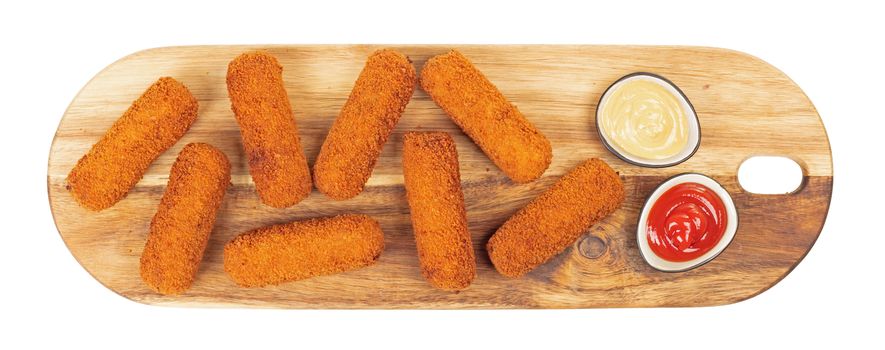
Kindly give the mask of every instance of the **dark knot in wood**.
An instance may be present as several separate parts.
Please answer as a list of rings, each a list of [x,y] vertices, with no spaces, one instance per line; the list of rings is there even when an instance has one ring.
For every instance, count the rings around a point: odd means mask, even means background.
[[[585,257],[590,259],[594,259],[598,258],[604,254],[607,249],[605,241],[597,236],[587,235],[579,243],[578,248],[581,255]]]

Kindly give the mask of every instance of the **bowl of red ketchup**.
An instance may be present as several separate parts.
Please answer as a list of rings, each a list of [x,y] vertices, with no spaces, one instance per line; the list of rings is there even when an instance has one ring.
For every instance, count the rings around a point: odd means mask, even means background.
[[[737,230],[738,222],[737,210],[729,193],[717,182],[711,178],[697,173],[685,173],[670,178],[657,187],[647,199],[640,215],[637,230],[637,241],[640,252],[647,263],[655,269],[666,272],[677,272],[686,271],[700,266],[710,261],[723,252],[733,239]]]

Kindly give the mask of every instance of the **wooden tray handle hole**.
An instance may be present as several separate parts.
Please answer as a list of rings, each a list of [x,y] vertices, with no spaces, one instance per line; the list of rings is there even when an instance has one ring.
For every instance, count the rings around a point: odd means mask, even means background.
[[[764,194],[768,195],[777,194],[790,194],[798,192],[803,187],[805,176],[805,171],[797,162],[792,159],[781,156],[753,156],[746,159],[739,165],[738,172],[738,184],[746,191],[755,194]]]

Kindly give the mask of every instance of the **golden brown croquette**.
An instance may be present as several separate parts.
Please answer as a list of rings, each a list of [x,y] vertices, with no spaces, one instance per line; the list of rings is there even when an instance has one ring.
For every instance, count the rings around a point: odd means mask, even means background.
[[[379,224],[373,219],[365,215],[338,215],[340,216],[310,219],[256,229],[237,236],[225,245],[224,254],[224,268],[227,273],[238,285],[246,287],[258,287],[305,279],[317,276],[333,274],[372,265],[379,258],[384,246],[384,238]]]
[[[249,52],[240,55],[229,63],[227,75],[227,85],[233,111],[239,126],[250,171],[255,187],[262,202],[272,207],[283,208],[291,206],[306,198],[312,190],[311,179],[306,158],[300,142],[298,131],[289,100],[282,79],[282,67],[274,56],[264,52]]]
[[[331,198],[340,200],[354,197],[362,191],[366,182],[370,176],[383,147],[402,114],[413,93],[416,82],[416,72],[409,59],[404,55],[393,50],[383,49],[375,52],[369,57],[353,88],[349,97],[327,135],[314,165],[314,181],[318,190]]]
[[[616,210],[624,199],[624,187],[618,174],[603,161],[599,159],[591,159],[581,164],[558,180],[553,186],[536,198],[506,221],[489,240],[487,249],[493,265],[503,275],[510,277],[519,277],[545,262],[563,251],[593,225]]]
[[[170,77],[162,77],[150,86],[123,114],[76,164],[67,177],[67,187],[76,201],[85,208],[96,211],[102,210],[112,206],[126,196],[128,192],[141,179],[151,163],[181,138],[197,118],[198,103],[196,99],[184,85]]]
[[[466,217],[463,193],[461,189],[458,157],[455,144],[450,135],[444,132],[409,132],[404,135],[403,156],[403,171],[406,191],[422,274],[436,288],[448,290],[457,290],[466,288],[470,285],[476,274],[476,264]]]
[[[521,183],[532,181],[540,177],[552,161],[552,147],[546,137],[513,105],[502,94],[466,57],[455,49],[446,54],[436,56],[428,60],[421,71],[420,83],[423,89],[511,180]]]
[[[195,277],[226,190],[230,182],[230,164],[226,156],[213,146],[202,143],[191,143],[184,147],[172,167],[166,189],[160,203],[159,208],[150,224],[150,231],[140,261],[140,271],[143,281],[154,290],[163,294],[180,294],[190,287]]]

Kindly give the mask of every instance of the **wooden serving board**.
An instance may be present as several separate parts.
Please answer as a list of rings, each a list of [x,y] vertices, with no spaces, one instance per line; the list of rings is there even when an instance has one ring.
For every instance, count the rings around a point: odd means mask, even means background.
[[[385,147],[364,192],[350,201],[332,201],[315,190],[304,202],[284,210],[261,205],[254,189],[226,91],[225,78],[228,61],[246,50],[265,49],[279,58],[306,154],[311,165],[331,124],[345,101],[368,55],[381,45],[310,45],[302,46],[206,46],[158,48],[135,53],[108,66],[82,89],[62,118],[50,152],[48,171],[49,200],[58,230],[74,257],[102,284],[125,297],[142,303],[189,306],[234,306],[300,308],[555,308],[696,306],[734,303],[761,293],[787,275],[809,251],[824,225],[832,192],[832,159],[826,132],[812,103],[786,75],[758,58],[731,50],[697,47],[577,46],[392,46],[412,59],[418,71],[428,58],[457,47],[552,141],[553,162],[541,179],[522,185],[510,182],[419,87]],[[385,233],[385,250],[376,266],[267,288],[238,288],[222,271],[222,246],[237,234],[260,226],[341,213],[366,213],[379,221]],[[402,135],[409,130],[439,130],[451,133],[457,143],[469,224],[479,268],[474,283],[464,292],[433,290],[420,274],[401,172]],[[194,286],[183,295],[171,297],[153,293],[139,278],[139,260],[150,222],[165,188],[171,164],[184,145],[197,141],[212,143],[226,153],[232,162],[232,180]],[[184,138],[157,160],[127,197],[112,208],[96,213],[80,208],[65,189],[65,177],[75,163],[152,82],[161,76],[172,76],[187,85],[200,102],[199,118]],[[560,255],[520,279],[507,279],[494,271],[483,246],[501,223],[579,162],[592,157],[602,158],[623,176],[627,197],[622,207],[592,229]],[[620,76],[637,71],[656,72],[677,84],[691,100],[701,121],[702,141],[699,151],[689,160],[671,168],[653,169],[629,165],[608,152],[597,137],[593,115],[601,93]],[[714,261],[685,273],[661,273],[648,266],[641,257],[635,240],[638,214],[646,197],[665,178],[681,172],[700,172],[715,178],[732,194],[740,216],[740,226],[732,244]],[[736,181],[739,164],[752,155],[782,155],[796,160],[806,175],[801,189],[788,195],[758,195],[745,192]]]

